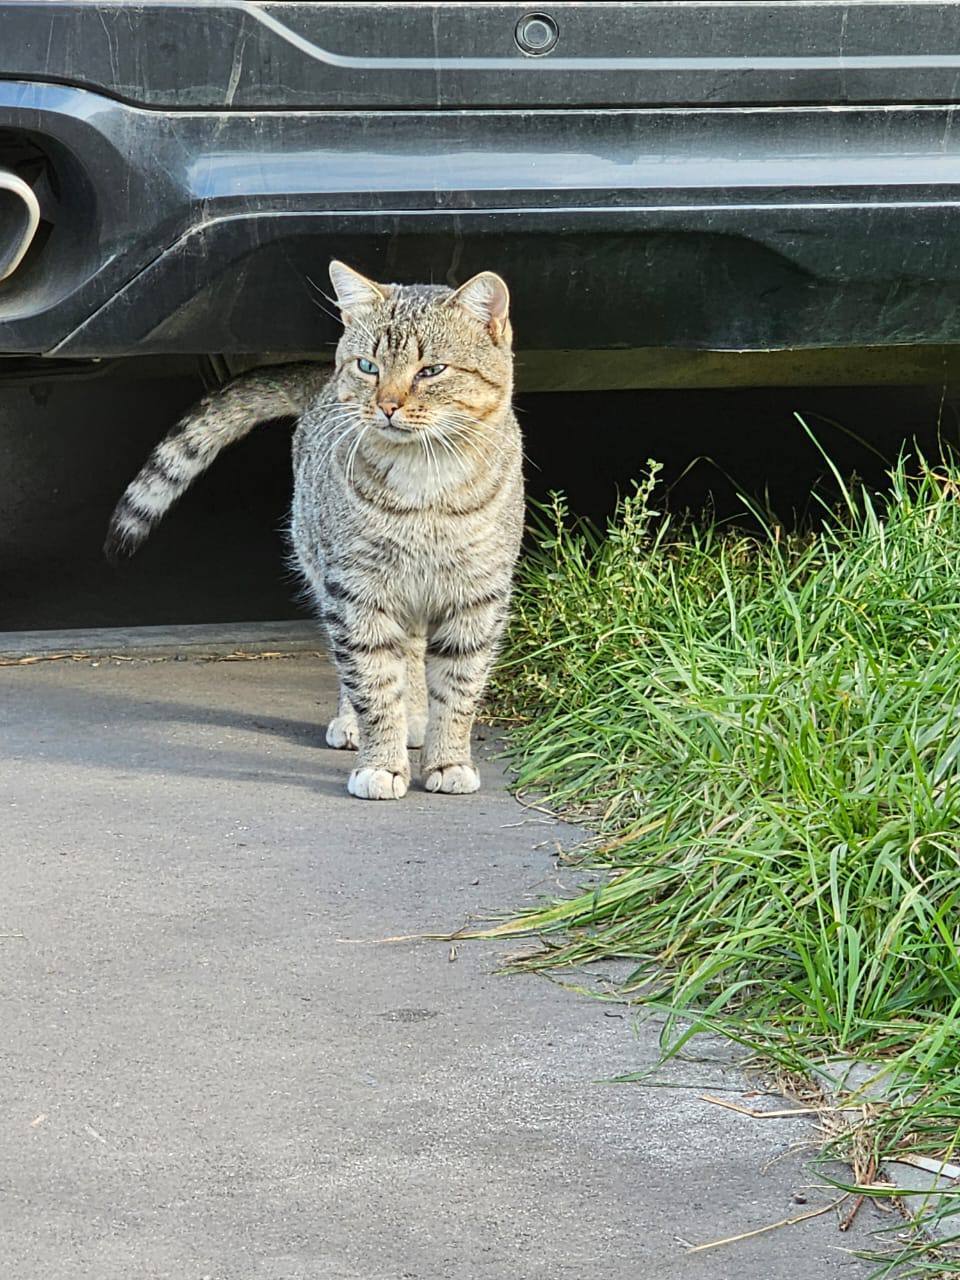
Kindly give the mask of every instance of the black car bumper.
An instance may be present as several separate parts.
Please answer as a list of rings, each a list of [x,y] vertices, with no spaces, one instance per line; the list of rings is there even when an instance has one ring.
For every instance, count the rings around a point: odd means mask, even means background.
[[[159,353],[321,352],[338,331],[324,295],[327,259],[336,254],[380,279],[458,281],[482,267],[499,270],[512,284],[520,350],[547,352],[661,347],[745,350],[960,342],[960,134],[953,133],[953,107],[937,103],[621,105],[537,105],[527,91],[516,106],[466,106],[437,72],[438,106],[396,107],[397,77],[383,82],[387,106],[376,107],[369,85],[350,107],[294,106],[308,91],[278,92],[265,43],[255,58],[242,46],[234,84],[200,93],[219,107],[178,104],[155,80],[165,62],[153,45],[140,102],[129,101],[134,70],[115,49],[115,76],[88,86],[0,76],[0,170],[30,174],[43,218],[31,250],[0,288],[0,353],[88,357]],[[293,5],[273,10],[361,10],[380,6]],[[39,15],[43,5],[0,5],[2,12]],[[212,5],[206,9],[244,16],[250,5]],[[196,16],[199,6],[169,5],[168,12]],[[49,5],[55,13],[101,6]]]

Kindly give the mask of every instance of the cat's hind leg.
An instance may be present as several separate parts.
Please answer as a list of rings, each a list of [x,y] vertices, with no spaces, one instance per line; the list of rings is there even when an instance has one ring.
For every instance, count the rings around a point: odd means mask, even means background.
[[[321,618],[339,624],[341,619],[334,607],[335,601],[340,599],[339,593],[332,597],[328,585],[325,581],[322,563],[313,555],[301,550],[302,541],[294,531],[294,541],[300,566]],[[327,725],[325,735],[326,744],[334,749],[355,750],[359,748],[360,733],[358,720],[347,690],[341,680],[339,687],[337,712]]]
[[[404,694],[406,707],[407,725],[407,747],[414,749],[420,748],[424,745],[428,715],[428,696],[426,683],[425,664],[426,632],[410,634],[405,649],[406,677]]]
[[[326,730],[326,741],[329,746],[337,749],[356,750],[359,745],[359,725],[355,711],[345,690],[340,686],[337,714],[329,723]]]

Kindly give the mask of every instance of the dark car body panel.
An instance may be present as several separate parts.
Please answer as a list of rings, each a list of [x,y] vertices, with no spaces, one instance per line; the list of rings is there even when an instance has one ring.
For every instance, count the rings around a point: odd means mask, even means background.
[[[517,46],[514,28],[529,8],[513,4],[22,3],[0,0],[0,168],[6,143],[33,147],[42,179],[43,235],[0,292],[0,353],[89,357],[132,354],[310,352],[326,350],[338,331],[326,292],[326,262],[334,254],[381,278],[457,281],[491,266],[511,281],[519,348],[534,352],[662,347],[724,350],[960,342],[960,143],[952,106],[960,91],[960,5],[804,0],[550,5],[560,35],[550,55],[527,58]]]
[[[651,3],[561,3],[544,6],[557,23],[558,41],[547,57],[523,57],[514,39],[516,23],[539,5],[450,3],[248,3],[210,0],[188,3],[31,2],[0,5],[4,36],[3,74],[10,78],[71,83],[147,108],[245,111],[327,107],[343,110],[444,109],[841,103],[951,102],[960,70],[956,12],[949,3],[830,3],[826,0],[657,0]]]

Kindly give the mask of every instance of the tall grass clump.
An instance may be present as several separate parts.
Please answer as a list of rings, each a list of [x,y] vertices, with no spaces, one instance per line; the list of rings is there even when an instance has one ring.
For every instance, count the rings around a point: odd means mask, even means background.
[[[536,550],[522,565],[510,643],[495,686],[496,709],[515,722],[510,737],[520,786],[542,792],[554,807],[586,818],[599,837],[590,857],[608,871],[599,888],[527,914],[497,931],[538,933],[544,944],[528,965],[558,968],[616,955],[634,962],[623,993],[667,1011],[667,1052],[696,1030],[718,1029],[795,1070],[843,1057],[875,1063],[902,1104],[886,1109],[875,1134],[879,1147],[941,1153],[951,1148],[960,1118],[960,639],[960,466],[898,463],[882,496],[845,487],[843,506],[814,533],[787,536],[771,525],[758,537],[695,520],[676,524],[653,510],[657,467],[620,506],[603,534],[572,519],[560,498],[544,513]]]

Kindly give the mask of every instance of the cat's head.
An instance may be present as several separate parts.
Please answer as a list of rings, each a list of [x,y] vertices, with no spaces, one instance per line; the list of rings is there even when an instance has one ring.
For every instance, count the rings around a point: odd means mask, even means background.
[[[355,412],[359,423],[371,426],[385,439],[398,444],[418,438],[422,432],[465,443],[471,433],[497,423],[509,405],[512,389],[512,354],[508,287],[494,272],[481,272],[456,290],[441,286],[383,284],[374,282],[335,259],[329,270],[345,330],[337,349],[335,381],[339,400]]]

